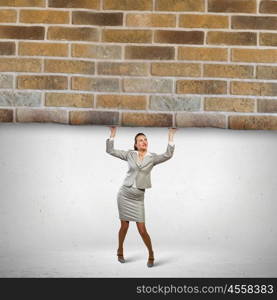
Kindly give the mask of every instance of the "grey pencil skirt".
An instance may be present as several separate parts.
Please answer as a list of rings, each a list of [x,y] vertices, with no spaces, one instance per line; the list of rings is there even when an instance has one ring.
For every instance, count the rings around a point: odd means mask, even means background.
[[[118,206],[119,218],[120,220],[140,222],[145,222],[144,198],[145,193],[145,189],[141,189],[133,187],[134,186],[129,187],[122,185],[119,190],[117,196],[117,202]]]

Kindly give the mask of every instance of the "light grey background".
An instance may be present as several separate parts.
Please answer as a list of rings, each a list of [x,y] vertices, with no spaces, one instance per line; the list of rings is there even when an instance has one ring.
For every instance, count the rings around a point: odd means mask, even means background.
[[[7,277],[172,277],[250,277],[277,277],[277,196],[276,154],[277,144],[277,131],[240,131],[212,128],[178,128],[175,137],[175,152],[172,159],[154,167],[152,171],[152,189],[146,189],[145,200],[146,226],[152,240],[156,264],[153,268],[146,268],[147,251],[134,222],[130,222],[129,230],[126,237],[124,251],[127,262],[121,265],[116,259],[117,237],[120,222],[118,216],[116,196],[127,171],[127,163],[106,153],[105,142],[110,132],[107,126],[73,126],[57,124],[2,124],[0,130],[0,277]],[[115,142],[115,149],[132,149],[135,134],[142,131],[146,134],[149,144],[148,151],[163,153],[167,148],[168,128],[134,128],[118,127]]]

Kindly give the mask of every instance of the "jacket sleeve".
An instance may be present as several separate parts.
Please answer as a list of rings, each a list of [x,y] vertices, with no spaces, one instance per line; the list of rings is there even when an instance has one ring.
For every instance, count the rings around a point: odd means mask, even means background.
[[[175,147],[175,144],[171,143],[168,143],[167,148],[165,153],[161,154],[152,153],[154,154],[153,161],[154,165],[156,165],[160,163],[164,162],[170,159],[173,155]]]
[[[114,149],[114,139],[112,138],[108,138],[106,141],[106,152],[113,156],[114,156],[123,160],[126,160],[127,162],[127,152],[129,151],[122,150],[118,150]]]

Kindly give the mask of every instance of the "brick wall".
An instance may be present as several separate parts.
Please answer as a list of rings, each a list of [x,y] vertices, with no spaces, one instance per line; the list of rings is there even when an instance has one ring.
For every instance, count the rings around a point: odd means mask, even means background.
[[[277,32],[277,1],[243,0],[55,0],[0,0],[0,122],[50,122],[70,124],[88,124],[130,126],[181,127],[216,127],[226,129],[277,129]]]

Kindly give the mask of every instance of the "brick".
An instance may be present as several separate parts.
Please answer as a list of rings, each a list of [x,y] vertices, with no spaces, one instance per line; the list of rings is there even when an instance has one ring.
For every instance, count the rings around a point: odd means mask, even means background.
[[[0,55],[14,55],[15,53],[15,42],[0,42]]]
[[[204,12],[205,10],[205,5],[204,0],[189,0],[185,1],[183,0],[156,0],[156,5],[155,10],[160,11],[195,11]]]
[[[118,78],[103,78],[97,77],[99,78],[85,77],[73,77],[72,80],[71,85],[73,90],[86,90],[90,91],[109,92],[119,92],[120,90],[120,83]]]
[[[40,40],[44,39],[44,34],[45,30],[44,27],[38,26],[13,26],[3,25],[1,26],[0,27],[0,38],[9,39],[25,39],[36,40]]]
[[[207,33],[207,44],[229,45],[257,45],[257,34],[254,32],[230,32],[224,31],[226,32],[220,31],[211,31]]]
[[[13,76],[11,75],[4,74],[0,74],[0,89],[3,88],[12,88],[13,86]]]
[[[20,22],[23,23],[37,23],[56,24],[68,24],[69,22],[69,12],[64,11],[44,10],[21,10],[20,13]]]
[[[103,9],[108,10],[152,10],[152,0],[139,0],[141,1],[133,0],[127,0],[129,1],[123,0],[116,0],[118,1],[110,0],[103,0]]]
[[[276,0],[272,1],[267,0],[265,1],[260,1],[259,7],[259,11],[260,13],[273,14],[277,14],[277,4]]]
[[[64,60],[46,59],[45,62],[45,72],[54,73],[68,73],[89,74],[94,74],[95,72],[95,62],[76,60]]]
[[[150,110],[161,111],[199,111],[201,107],[201,97],[197,96],[193,96],[171,95],[170,96],[164,95],[151,95],[150,97],[149,104],[149,108]]]
[[[45,106],[66,107],[85,107],[89,108],[94,106],[94,96],[91,94],[79,94],[59,93],[46,93],[45,98]]]
[[[151,30],[147,30],[119,29],[103,29],[102,36],[102,41],[105,42],[109,42],[130,43],[151,43],[152,41],[152,34]]]
[[[124,78],[123,81],[124,91],[127,92],[134,92],[155,93],[172,93],[173,91],[173,80],[169,79],[165,79],[147,78],[149,79],[143,78]]]
[[[277,83],[267,82],[269,83],[259,82],[254,82],[236,81],[232,81],[230,85],[231,94],[246,95],[268,96],[276,96],[277,90]]]
[[[200,31],[185,31],[165,30],[156,30],[154,33],[154,41],[160,43],[164,43],[185,44],[203,44],[204,42],[204,32]]]
[[[228,16],[223,16],[215,15],[209,14],[211,15],[207,15],[201,14],[203,15],[191,14],[183,14],[185,15],[180,15],[179,20],[179,27],[194,28],[228,28],[229,26]]]
[[[223,0],[225,1],[219,0],[208,0],[208,12],[225,12],[232,13],[230,12],[245,13],[256,13],[256,0],[235,0],[237,1],[231,0]]]
[[[264,46],[277,46],[277,34],[275,33],[262,33],[262,31],[259,35],[259,45]]]
[[[172,127],[173,125],[173,115],[168,113],[142,113],[134,112],[136,113],[130,112],[122,112],[122,118],[121,125],[124,126],[133,126],[154,127]]]
[[[97,103],[96,107],[99,108],[110,108],[123,109],[142,110],[146,110],[147,108],[147,101],[146,96],[142,95],[122,95],[124,94],[118,95],[114,95],[108,94],[106,95],[97,95]]]
[[[100,1],[98,0],[48,0],[48,5],[49,7],[62,8],[82,8],[95,9],[99,9],[100,5],[99,7]]]
[[[201,65],[196,63],[170,63],[163,62],[161,63],[152,63],[151,66],[151,73],[152,75],[161,76],[189,76],[194,77],[201,76]]]
[[[221,48],[214,48],[208,47],[210,48],[198,47],[179,47],[178,50],[178,59],[181,60],[190,60],[211,61],[227,61],[228,59],[228,53],[227,49]]]
[[[125,59],[142,59],[167,60],[174,59],[175,54],[175,50],[174,47],[170,47],[150,46],[126,46],[125,49]]]
[[[275,99],[257,99],[257,111],[261,113],[277,113],[277,100]]]
[[[206,111],[210,111],[241,112],[255,112],[255,99],[243,98],[238,98],[218,97],[205,97],[204,104],[204,110]]]
[[[45,0],[1,0],[0,5],[1,6],[21,7],[45,7]]]
[[[59,110],[40,108],[42,109],[23,108],[20,108],[16,109],[16,121],[19,122],[27,122],[52,123],[62,123],[66,124],[68,123],[67,116],[67,111],[65,110]]]
[[[72,56],[75,57],[91,58],[100,59],[120,59],[121,57],[121,53],[122,51],[121,46],[111,45],[101,45],[81,44],[72,44]]]
[[[254,68],[253,66],[241,65],[235,65],[231,64],[227,65],[223,64],[205,64],[204,67],[203,76],[206,77],[213,77],[234,78],[253,78],[254,72]]]
[[[231,57],[232,61],[249,62],[265,63],[269,63],[271,62],[276,63],[277,57],[277,50],[273,49],[231,49]]]
[[[36,92],[32,92],[10,91],[3,91],[1,92],[0,93],[0,105],[3,106],[20,106],[37,107],[41,106],[41,93]]]
[[[68,56],[68,46],[67,44],[55,43],[48,43],[28,42],[19,42],[19,55],[26,56]]]
[[[176,127],[209,127],[220,128],[224,129],[227,127],[226,120],[226,116],[220,113],[208,113],[202,114],[204,113],[190,112],[177,112],[175,117],[176,121]]]
[[[16,22],[16,10],[2,9],[0,11],[0,23],[11,23]]]
[[[65,76],[61,76],[43,75],[39,76],[39,75],[21,75],[17,76],[17,88],[22,89],[58,89],[56,90],[63,89],[67,89],[67,77]]]
[[[73,27],[59,27],[51,26],[53,27],[49,27],[48,32],[47,38],[50,40],[62,40],[83,41],[98,41],[99,39],[99,32],[97,28],[77,27],[79,28]]]
[[[107,111],[70,111],[69,114],[69,123],[73,125],[89,124],[100,125],[119,125],[119,112]]]
[[[253,116],[234,116],[230,115],[229,117],[228,115],[228,128],[231,129],[246,130],[244,129],[251,130],[249,129],[256,130],[276,130],[277,128],[277,117],[275,116],[257,116],[259,115]]]
[[[42,61],[39,59],[19,58],[0,58],[0,72],[40,72],[42,69]]]
[[[123,24],[123,13],[103,13],[93,12],[77,11],[73,11],[72,14],[72,24],[90,25],[107,26],[122,26]]]
[[[263,30],[276,30],[277,28],[277,17],[259,16],[232,16],[231,19],[231,28],[234,29],[244,29]]]
[[[0,109],[0,122],[13,122],[13,110],[11,109]]]
[[[126,15],[126,24],[127,26],[138,27],[175,27],[176,25],[176,16],[172,14],[160,14],[150,13],[146,14],[136,13],[138,14],[132,13],[134,14],[130,13]]]
[[[176,84],[177,92],[178,93],[201,94],[226,94],[227,90],[227,82],[220,80],[177,80]]]
[[[148,65],[145,63],[139,63],[119,62],[98,62],[98,74],[103,75],[121,75],[140,76],[144,75],[147,76],[148,74]]]
[[[277,79],[277,67],[275,66],[257,66],[256,69],[256,78],[261,79],[268,79],[270,80]]]

